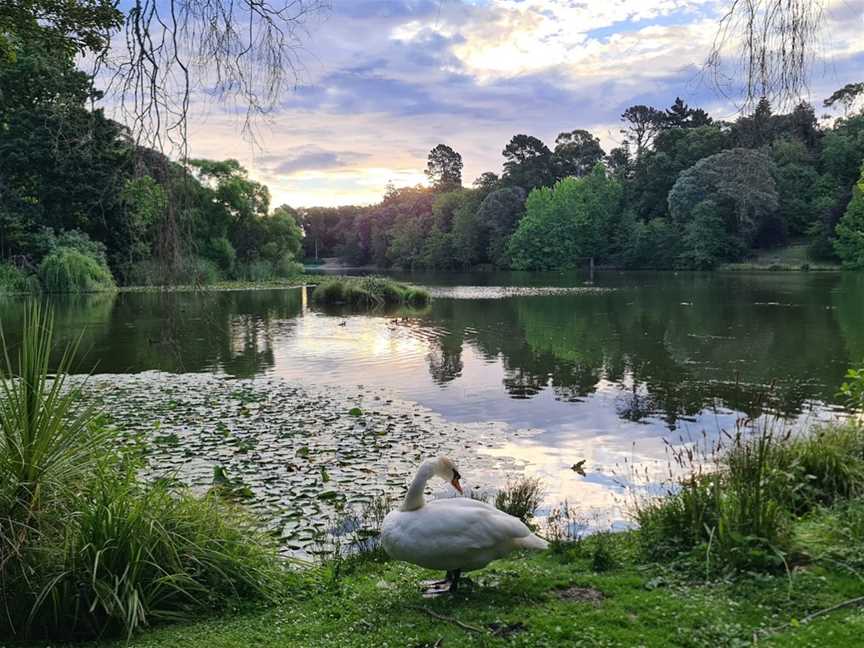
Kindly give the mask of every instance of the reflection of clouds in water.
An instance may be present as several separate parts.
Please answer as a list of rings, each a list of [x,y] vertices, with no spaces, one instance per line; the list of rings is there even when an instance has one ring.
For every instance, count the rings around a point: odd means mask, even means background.
[[[478,300],[499,299],[514,297],[530,297],[548,295],[583,295],[600,294],[612,290],[607,288],[588,286],[564,287],[495,286],[431,286],[427,288],[433,298],[466,299]]]

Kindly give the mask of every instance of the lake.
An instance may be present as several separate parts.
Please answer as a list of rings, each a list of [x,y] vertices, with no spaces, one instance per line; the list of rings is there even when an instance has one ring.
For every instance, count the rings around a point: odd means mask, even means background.
[[[838,273],[598,273],[590,284],[582,274],[490,273],[395,275],[429,287],[434,299],[426,309],[360,315],[340,309],[312,310],[305,289],[103,294],[53,298],[61,342],[81,336],[81,370],[103,374],[102,385],[142,372],[228,376],[270,389],[281,382],[313,390],[328,389],[328,407],[343,411],[337,393],[373,394],[382,420],[397,419],[414,406],[434,425],[443,445],[429,445],[423,452],[443,448],[465,458],[484,487],[495,488],[509,474],[522,469],[545,480],[548,505],[566,498],[610,526],[624,523],[621,501],[633,467],[659,477],[665,469],[666,445],[732,428],[740,416],[778,415],[797,427],[842,412],[837,392],[847,367],[864,361],[864,276]],[[422,453],[420,436],[392,427],[408,457],[397,469],[382,463],[391,491],[398,491]],[[0,302],[0,318],[12,343],[23,301],[9,298]],[[275,434],[267,447],[310,447],[301,439],[323,433],[314,426],[288,440]],[[255,483],[256,465],[247,452],[231,469]],[[353,466],[329,485],[350,490],[357,481]],[[198,440],[200,430],[175,416],[172,425]],[[219,440],[185,451],[186,458],[209,453]],[[577,476],[569,466],[586,458],[587,476]],[[168,380],[162,373],[145,375],[143,384]],[[250,425],[241,434],[255,442],[256,426]],[[361,456],[382,458],[378,445]],[[206,463],[194,479],[205,480],[210,469]],[[173,392],[196,389],[188,382]],[[459,439],[448,447],[447,434]]]

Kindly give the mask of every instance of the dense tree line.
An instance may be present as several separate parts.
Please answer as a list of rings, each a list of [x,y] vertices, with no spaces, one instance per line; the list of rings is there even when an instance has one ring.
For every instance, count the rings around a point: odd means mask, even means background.
[[[463,159],[454,149],[441,143],[430,152],[426,171],[429,187],[389,188],[378,205],[294,209],[284,205],[273,210],[267,188],[252,179],[236,161],[185,160],[181,163],[136,143],[130,131],[93,106],[101,97],[90,76],[74,67],[81,48],[58,42],[48,25],[27,24],[29,38],[4,37],[0,59],[0,286],[25,289],[38,285],[53,290],[95,289],[116,283],[202,283],[219,279],[259,280],[297,272],[299,257],[341,256],[355,264],[385,267],[448,269],[482,267],[546,270],[580,267],[588,259],[629,268],[709,268],[793,241],[808,240],[813,259],[839,260],[849,267],[864,267],[864,223],[861,182],[864,153],[864,112],[854,110],[864,94],[864,84],[846,84],[825,101],[826,108],[842,106],[843,116],[820,124],[812,107],[804,102],[787,114],[775,114],[766,99],[733,122],[720,121],[678,99],[667,109],[635,104],[621,114],[623,144],[606,153],[597,137],[581,128],[559,133],[552,148],[535,136],[517,133],[502,150],[502,173],[483,172],[470,187],[463,187]]]
[[[441,143],[431,151],[426,172],[432,186],[389,190],[377,206],[301,209],[306,257],[341,256],[353,263],[388,267],[444,269],[489,265],[513,269],[544,270],[578,267],[590,259],[629,268],[709,268],[793,241],[807,241],[813,260],[841,262],[850,267],[864,267],[864,249],[860,189],[855,189],[864,159],[864,113],[850,110],[864,93],[863,84],[848,84],[825,101],[826,108],[841,103],[845,114],[821,127],[812,106],[803,102],[786,114],[774,114],[769,102],[763,99],[752,112],[730,122],[714,120],[702,109],[689,107],[678,97],[667,110],[636,104],[621,115],[624,144],[606,153],[597,138],[584,129],[560,133],[552,150],[537,137],[516,134],[503,149],[503,174],[483,173],[470,188],[461,187],[462,158],[455,150]]]
[[[207,282],[221,278],[258,280],[297,272],[302,233],[293,210],[285,205],[271,210],[268,188],[252,180],[236,161],[189,160],[182,165],[155,151],[136,145],[128,130],[90,105],[101,96],[92,86],[91,78],[74,66],[74,53],[47,40],[15,41],[11,55],[0,61],[0,288],[31,288],[38,283],[49,290],[88,290],[123,283]]]

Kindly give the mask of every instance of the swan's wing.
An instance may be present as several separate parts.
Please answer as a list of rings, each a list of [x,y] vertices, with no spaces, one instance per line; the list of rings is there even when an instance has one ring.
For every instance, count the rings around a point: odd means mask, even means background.
[[[395,511],[386,517],[382,529],[382,541],[387,552],[392,557],[435,569],[476,569],[519,548],[526,546],[525,541],[533,537],[528,527],[516,518],[500,511],[487,504],[462,498],[431,501],[419,509],[408,512]]]
[[[530,535],[531,531],[521,520],[501,511],[486,503],[468,498],[453,498],[429,502],[425,508],[436,518],[436,525],[441,533],[459,537],[462,542],[468,541],[472,547],[482,548],[500,544],[512,540]]]

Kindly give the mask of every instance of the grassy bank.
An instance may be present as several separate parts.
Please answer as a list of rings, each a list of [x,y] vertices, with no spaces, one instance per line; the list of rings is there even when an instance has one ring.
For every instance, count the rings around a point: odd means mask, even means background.
[[[842,266],[838,263],[815,262],[810,256],[809,250],[811,245],[807,242],[797,242],[783,247],[757,251],[752,257],[740,262],[723,264],[717,268],[723,271],[840,271]]]
[[[864,628],[864,612],[850,606],[806,620],[808,616],[864,594],[861,576],[854,570],[829,561],[832,550],[852,553],[830,534],[846,513],[839,509],[820,512],[795,525],[800,543],[825,559],[787,573],[745,575],[707,580],[677,567],[643,562],[637,533],[606,535],[588,540],[566,551],[511,557],[472,575],[473,585],[452,597],[423,600],[416,582],[438,575],[404,564],[363,559],[340,564],[338,575],[332,565],[308,573],[297,594],[268,609],[247,609],[230,618],[206,620],[192,625],[163,627],[133,641],[131,645],[142,648],[282,646],[312,647],[519,646],[749,646],[754,644],[770,646],[855,646]],[[126,643],[108,643],[99,646],[118,648]]]
[[[580,540],[567,533],[572,519],[565,515],[541,530],[554,542],[549,552],[513,556],[472,574],[472,584],[453,596],[425,600],[417,583],[438,574],[386,559],[379,551],[333,560],[299,575],[294,590],[274,607],[240,610],[233,618],[204,620],[192,625],[159,628],[132,643],[147,648],[274,646],[622,646],[856,646],[864,626],[864,431],[857,424],[836,424],[797,437],[768,425],[736,430],[709,447],[679,449],[672,462],[681,469],[665,495],[634,504],[633,512],[643,527],[623,534],[600,533]],[[853,389],[849,395],[860,403],[861,391]],[[498,497],[499,506],[515,499]],[[119,648],[120,644],[104,643],[104,648]],[[530,505],[520,512],[530,517]]]

